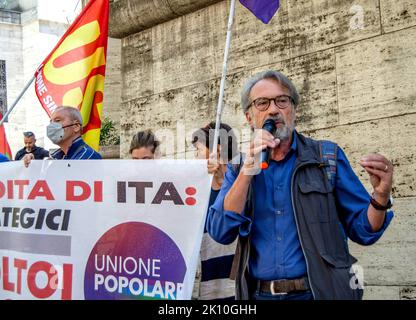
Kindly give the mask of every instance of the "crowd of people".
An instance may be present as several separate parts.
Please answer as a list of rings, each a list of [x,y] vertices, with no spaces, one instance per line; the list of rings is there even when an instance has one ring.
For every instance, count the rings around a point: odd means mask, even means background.
[[[288,78],[278,71],[266,70],[248,79],[241,93],[241,108],[254,135],[247,150],[243,153],[238,150],[238,143],[232,128],[223,122],[219,124],[218,148],[214,150],[215,121],[210,123],[192,133],[192,143],[196,151],[196,159],[207,159],[207,172],[213,176],[207,216],[200,253],[201,267],[200,299],[215,300],[301,300],[324,299],[362,299],[363,291],[360,286],[351,286],[351,265],[357,261],[349,252],[347,238],[362,245],[371,245],[379,239],[393,218],[391,193],[393,177],[393,164],[381,154],[365,154],[359,163],[369,175],[373,191],[369,194],[354,172],[343,150],[335,142],[313,140],[296,131],[296,110],[300,103],[300,97],[296,88]],[[61,159],[78,160],[101,159],[100,155],[82,140],[82,116],[75,107],[58,107],[51,117],[51,121],[47,128],[47,137],[60,148],[51,154],[37,145],[35,135],[29,131],[24,133],[24,147],[16,153],[15,160],[23,161],[26,167],[35,159]],[[132,137],[129,152],[132,159],[158,159],[160,142],[151,130],[142,130]],[[262,155],[266,155],[267,169],[259,167]],[[265,127],[265,122],[272,123],[271,131]],[[0,153],[0,162],[9,160]]]

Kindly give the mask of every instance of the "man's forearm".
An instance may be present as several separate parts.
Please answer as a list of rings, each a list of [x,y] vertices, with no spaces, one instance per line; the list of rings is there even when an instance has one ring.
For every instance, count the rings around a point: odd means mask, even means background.
[[[251,177],[253,176],[245,175],[242,170],[235,181],[224,199],[224,211],[230,211],[235,212],[241,214],[244,209],[247,197],[247,193],[251,181]]]
[[[377,210],[370,205],[368,210],[367,213],[369,222],[371,226],[373,232],[375,232],[379,231],[381,227],[382,227],[385,220],[385,215],[386,211],[383,213],[378,210]]]

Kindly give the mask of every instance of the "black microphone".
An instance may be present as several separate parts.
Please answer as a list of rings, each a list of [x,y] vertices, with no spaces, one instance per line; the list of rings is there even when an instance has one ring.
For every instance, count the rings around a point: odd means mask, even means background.
[[[268,146],[267,148],[261,151],[260,160],[260,166],[262,170],[267,169],[269,165],[269,161],[270,149]],[[263,129],[271,133],[272,134],[274,134],[276,130],[275,120],[271,119],[267,119],[264,123],[262,129]]]

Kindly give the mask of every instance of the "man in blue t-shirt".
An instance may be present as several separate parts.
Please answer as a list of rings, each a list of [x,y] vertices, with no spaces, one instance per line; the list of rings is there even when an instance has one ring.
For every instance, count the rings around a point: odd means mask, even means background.
[[[56,109],[51,116],[50,124],[47,127],[47,137],[61,148],[51,154],[51,159],[83,160],[101,159],[101,155],[95,151],[82,140],[82,117],[80,111],[76,108],[63,106]],[[22,158],[26,167],[28,166],[32,159],[34,159],[33,154],[27,154]]]

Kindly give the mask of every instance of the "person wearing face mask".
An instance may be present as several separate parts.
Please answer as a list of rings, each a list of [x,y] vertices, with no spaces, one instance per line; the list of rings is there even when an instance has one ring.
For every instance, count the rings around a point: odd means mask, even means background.
[[[254,132],[245,160],[238,166],[228,166],[220,192],[214,204],[210,207],[207,219],[207,229],[212,238],[223,244],[231,243],[238,237],[237,248],[231,276],[236,279],[236,300],[330,300],[334,299],[353,300],[362,299],[363,290],[350,266],[357,261],[349,252],[347,238],[361,245],[371,245],[380,238],[393,218],[391,193],[392,189],[393,164],[381,154],[369,154],[360,159],[360,164],[368,174],[373,189],[372,196],[368,193],[354,172],[342,149],[332,142],[308,138],[295,130],[296,109],[299,104],[299,94],[291,81],[280,72],[269,70],[255,75],[245,83],[241,96],[241,104],[248,123]],[[259,156],[263,150],[268,148],[270,156],[268,166],[262,166]],[[269,131],[262,129],[270,118],[275,127]]]
[[[50,123],[47,127],[47,136],[52,142],[61,147],[49,156],[53,159],[84,160],[101,159],[101,155],[94,150],[83,141],[82,136],[82,117],[80,111],[76,108],[65,106],[61,106],[56,109],[51,116]],[[31,160],[34,159],[33,154],[27,154],[22,158],[26,167],[29,165]]]
[[[25,147],[21,149],[16,153],[15,160],[20,160],[27,154],[33,154],[34,158],[35,159],[40,160],[49,157],[49,152],[41,147],[36,146],[36,138],[34,133],[30,131],[28,131],[23,133],[24,139],[24,143]]]

